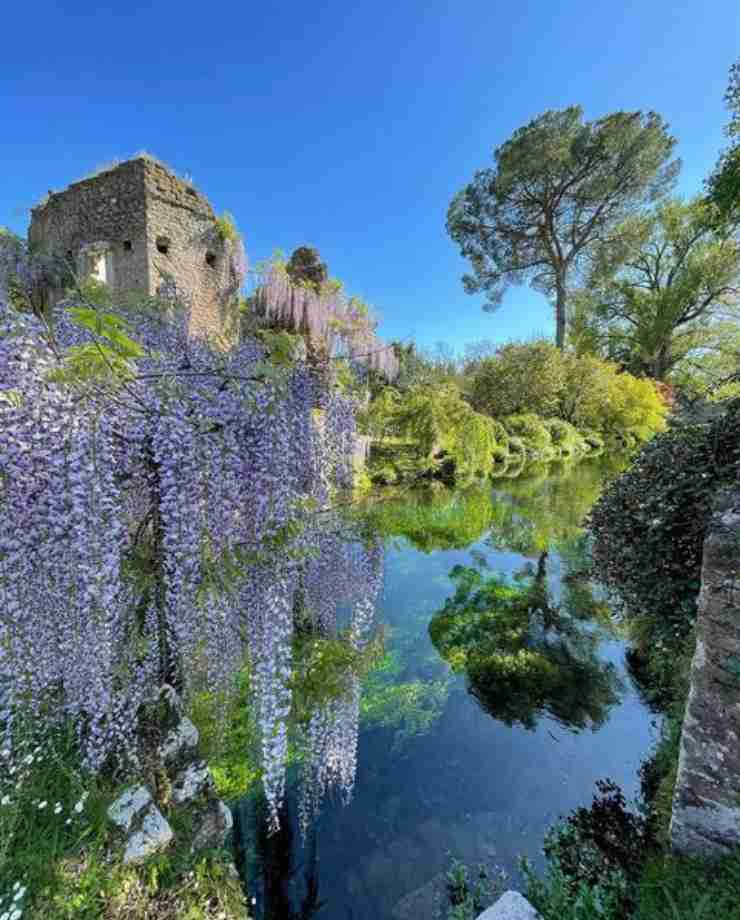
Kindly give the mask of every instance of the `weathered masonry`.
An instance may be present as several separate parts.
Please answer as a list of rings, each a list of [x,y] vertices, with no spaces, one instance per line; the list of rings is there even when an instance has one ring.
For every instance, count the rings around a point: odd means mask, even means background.
[[[115,295],[137,293],[155,295],[176,292],[191,305],[190,331],[222,333],[226,314],[240,283],[231,257],[233,244],[221,238],[212,206],[202,194],[151,157],[139,156],[89,178],[71,184],[65,191],[51,194],[46,202],[32,209],[28,243],[65,260],[82,278],[93,277],[107,284]],[[63,290],[50,288],[46,293],[47,304],[52,305],[62,298]]]
[[[682,731],[679,763],[670,830],[672,846],[677,851],[689,854],[721,855],[740,845],[740,486],[719,493],[705,540],[696,632],[696,647],[691,670],[691,682]]]

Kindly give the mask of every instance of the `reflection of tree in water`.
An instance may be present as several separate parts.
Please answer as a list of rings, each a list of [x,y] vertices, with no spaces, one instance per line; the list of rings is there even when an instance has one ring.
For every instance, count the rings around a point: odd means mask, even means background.
[[[262,877],[264,906],[262,920],[312,920],[325,904],[319,897],[317,842],[315,830],[309,831],[302,851],[305,855],[304,879],[305,893],[300,902],[298,909],[294,909],[291,893],[296,884],[295,880],[298,870],[293,863],[294,833],[287,802],[283,802],[279,815],[279,829],[273,833],[269,832],[265,803],[261,797],[256,813],[256,844],[258,863]]]
[[[548,551],[541,551],[535,567],[530,564],[509,582],[497,574],[483,574],[477,567],[455,566],[449,575],[456,584],[455,594],[433,618],[429,628],[432,640],[440,654],[457,670],[466,674],[469,689],[485,711],[509,725],[519,723],[532,730],[542,715],[546,713],[568,727],[597,729],[605,720],[610,708],[618,702],[622,684],[613,665],[599,661],[597,654],[600,637],[597,631],[582,626],[587,606],[571,611],[564,602],[558,606],[552,602],[547,582]]]
[[[491,526],[493,510],[490,485],[474,485],[467,488],[454,490],[438,485],[434,487],[413,489],[393,498],[384,498],[363,508],[362,512],[363,520],[372,532],[388,537],[403,537],[417,549],[426,553],[442,550],[464,548],[479,539]]]
[[[402,537],[423,552],[466,548],[490,531],[489,543],[499,549],[516,551],[526,555],[545,549],[551,549],[581,533],[582,521],[602,491],[605,479],[618,472],[625,461],[620,457],[573,463],[527,464],[517,478],[496,481],[495,487],[485,483],[454,490],[439,485],[411,490],[367,504],[361,510],[362,521],[369,530],[386,537]]]
[[[528,467],[525,476],[496,485],[491,500],[493,510],[487,542],[496,549],[513,551],[525,555],[533,555],[542,551],[561,548],[581,536],[584,519],[603,490],[606,480],[617,472],[624,462],[622,458],[613,459],[601,458],[597,462],[534,464]]]

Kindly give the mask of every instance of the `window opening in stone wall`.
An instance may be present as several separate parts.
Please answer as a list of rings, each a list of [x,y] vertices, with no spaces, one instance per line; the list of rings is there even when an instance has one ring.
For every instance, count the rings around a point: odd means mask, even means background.
[[[158,251],[163,254],[168,254],[169,250],[170,242],[169,238],[165,236],[158,236],[156,242],[156,247]]]
[[[217,264],[217,258],[215,253],[211,252],[207,252],[205,258],[207,263],[210,267],[215,268]]]
[[[124,241],[123,246],[124,251],[129,252],[133,251],[132,250],[132,242],[127,240],[128,241]]]
[[[90,276],[101,283],[107,283],[108,278],[107,267],[107,261],[105,253],[93,253],[90,258]]]

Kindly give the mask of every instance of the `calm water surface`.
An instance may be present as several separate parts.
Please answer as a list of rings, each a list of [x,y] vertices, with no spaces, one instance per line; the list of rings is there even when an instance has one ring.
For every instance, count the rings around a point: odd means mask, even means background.
[[[375,505],[368,517],[386,537],[385,585],[378,619],[384,625],[385,653],[378,668],[363,681],[357,777],[351,803],[328,799],[304,843],[298,831],[296,786],[288,793],[282,831],[266,840],[254,796],[238,803],[238,831],[246,857],[248,885],[257,917],[272,920],[433,920],[441,878],[450,857],[504,868],[518,885],[517,857],[524,854],[541,867],[543,834],[555,818],[591,801],[596,780],[608,776],[621,785],[629,801],[638,793],[637,767],[650,750],[656,729],[624,666],[625,645],[599,587],[582,575],[587,559],[585,535],[578,525],[616,466],[593,460],[570,468],[533,469],[526,477],[498,479],[484,488],[420,493]]]

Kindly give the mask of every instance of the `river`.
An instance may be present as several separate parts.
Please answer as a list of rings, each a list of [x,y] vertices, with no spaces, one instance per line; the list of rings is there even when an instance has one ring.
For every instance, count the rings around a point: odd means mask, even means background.
[[[510,887],[519,884],[518,857],[525,855],[541,868],[543,836],[554,820],[580,805],[590,805],[596,780],[608,777],[620,784],[629,802],[638,794],[637,769],[654,742],[656,726],[625,666],[625,638],[601,588],[588,575],[587,536],[579,525],[607,479],[618,471],[621,461],[590,460],[571,466],[555,464],[470,489],[417,491],[368,505],[367,520],[385,536],[385,583],[377,618],[383,632],[383,656],[363,681],[356,783],[348,805],[337,794],[326,801],[304,840],[298,828],[295,784],[289,787],[281,832],[266,838],[255,794],[236,804],[238,837],[246,857],[246,874],[256,920],[428,920],[445,916],[439,897],[450,857],[506,870]]]

